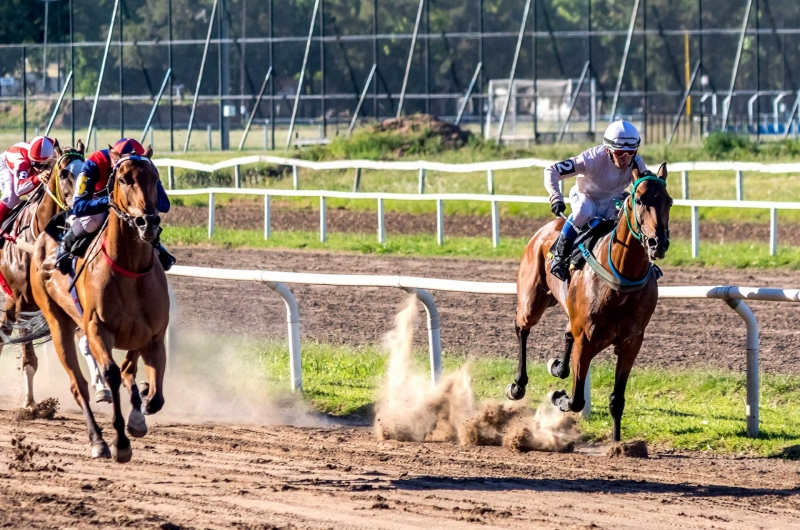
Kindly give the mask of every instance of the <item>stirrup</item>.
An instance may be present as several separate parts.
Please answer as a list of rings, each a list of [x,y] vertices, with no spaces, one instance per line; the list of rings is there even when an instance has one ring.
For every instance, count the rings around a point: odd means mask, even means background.
[[[62,244],[60,244],[56,253],[55,266],[62,274],[66,275],[70,273],[72,268],[72,257],[71,252],[65,249],[62,250]]]
[[[551,266],[550,273],[555,277],[560,280],[565,282],[569,280],[570,276],[569,264],[567,260],[561,261],[556,261],[554,260]]]

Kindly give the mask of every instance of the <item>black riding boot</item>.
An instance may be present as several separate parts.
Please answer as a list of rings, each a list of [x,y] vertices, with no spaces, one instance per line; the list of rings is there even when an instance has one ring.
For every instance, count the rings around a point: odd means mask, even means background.
[[[570,276],[569,265],[569,260],[573,247],[574,239],[568,238],[561,234],[551,248],[552,257],[551,268],[550,272],[557,278],[562,281],[568,281]]]
[[[164,271],[169,271],[176,262],[176,258],[170,254],[159,240],[155,242],[153,246],[156,249],[158,258],[161,264]]]
[[[63,236],[58,245],[56,255],[56,268],[63,274],[69,274],[72,267],[72,256],[71,251],[78,238],[78,236],[70,228]]]

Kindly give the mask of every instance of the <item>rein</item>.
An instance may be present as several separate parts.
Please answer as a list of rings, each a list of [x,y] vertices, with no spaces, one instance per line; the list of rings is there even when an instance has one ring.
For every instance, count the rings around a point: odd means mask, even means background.
[[[55,184],[56,190],[55,194],[49,190],[49,186],[44,186],[45,191],[63,211],[69,208],[61,198],[63,195],[60,186],[60,169],[59,174],[55,176]],[[53,169],[59,168],[61,161],[65,159],[70,159],[84,161],[85,159],[83,154],[76,150],[68,150],[63,152],[56,162]],[[52,171],[51,172],[51,178],[53,178]]]
[[[623,277],[613,264],[612,255],[612,248],[617,229],[617,225],[609,235],[608,252],[608,266],[610,273],[603,266],[581,242],[578,246],[587,263],[603,282],[613,289],[620,292],[631,292],[640,290],[647,284],[654,273],[658,279],[662,275],[659,268],[650,262],[645,276],[639,280],[630,280]],[[631,195],[631,206],[629,210],[626,200],[623,205],[623,213],[628,229],[635,239],[644,245],[641,229],[642,224],[636,214],[636,190],[639,184],[646,181],[658,181],[664,183],[664,181],[651,173],[636,180],[633,184]],[[631,211],[633,215],[633,227],[631,223]]]

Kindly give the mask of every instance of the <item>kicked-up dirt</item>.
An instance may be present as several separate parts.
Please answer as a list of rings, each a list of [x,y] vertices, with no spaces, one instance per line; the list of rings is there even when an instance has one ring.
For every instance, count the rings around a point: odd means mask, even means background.
[[[145,439],[133,441],[134,461],[124,465],[89,459],[84,421],[77,413],[61,413],[54,419],[14,424],[6,402],[0,408],[0,466],[0,527],[35,529],[90,528],[190,529],[199,528],[277,529],[442,528],[631,529],[704,528],[711,529],[800,528],[800,468],[796,462],[773,459],[742,459],[652,451],[649,458],[607,457],[605,447],[585,447],[574,453],[518,453],[502,447],[467,447],[449,443],[412,443],[376,440],[370,428],[347,426],[310,427],[203,424],[148,419],[152,429]],[[47,464],[23,471],[8,468],[10,439],[21,437],[40,448],[33,458]]]

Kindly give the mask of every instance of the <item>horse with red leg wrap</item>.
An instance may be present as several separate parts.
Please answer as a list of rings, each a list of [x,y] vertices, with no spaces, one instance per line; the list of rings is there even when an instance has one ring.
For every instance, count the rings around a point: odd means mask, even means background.
[[[515,326],[519,344],[518,370],[514,380],[506,389],[506,396],[514,401],[523,398],[527,384],[526,351],[530,328],[538,322],[547,308],[560,303],[570,317],[566,332],[565,350],[561,359],[552,359],[547,363],[550,374],[563,379],[572,374],[572,392],[570,396],[562,389],[552,395],[553,404],[563,411],[580,412],[585,406],[584,386],[592,359],[607,347],[613,346],[617,361],[614,388],[609,400],[613,441],[620,441],[627,380],[642,343],[645,329],[655,309],[658,297],[657,269],[651,261],[663,258],[669,246],[669,216],[672,200],[666,189],[667,165],[662,163],[657,175],[650,173],[641,176],[635,168],[632,194],[624,201],[621,213],[613,231],[597,242],[594,251],[598,258],[584,248],[580,249],[588,263],[583,269],[574,271],[568,284],[549,274],[550,262],[548,252],[561,230],[565,220],[558,219],[542,227],[528,243],[520,264],[517,280],[518,305]]]

